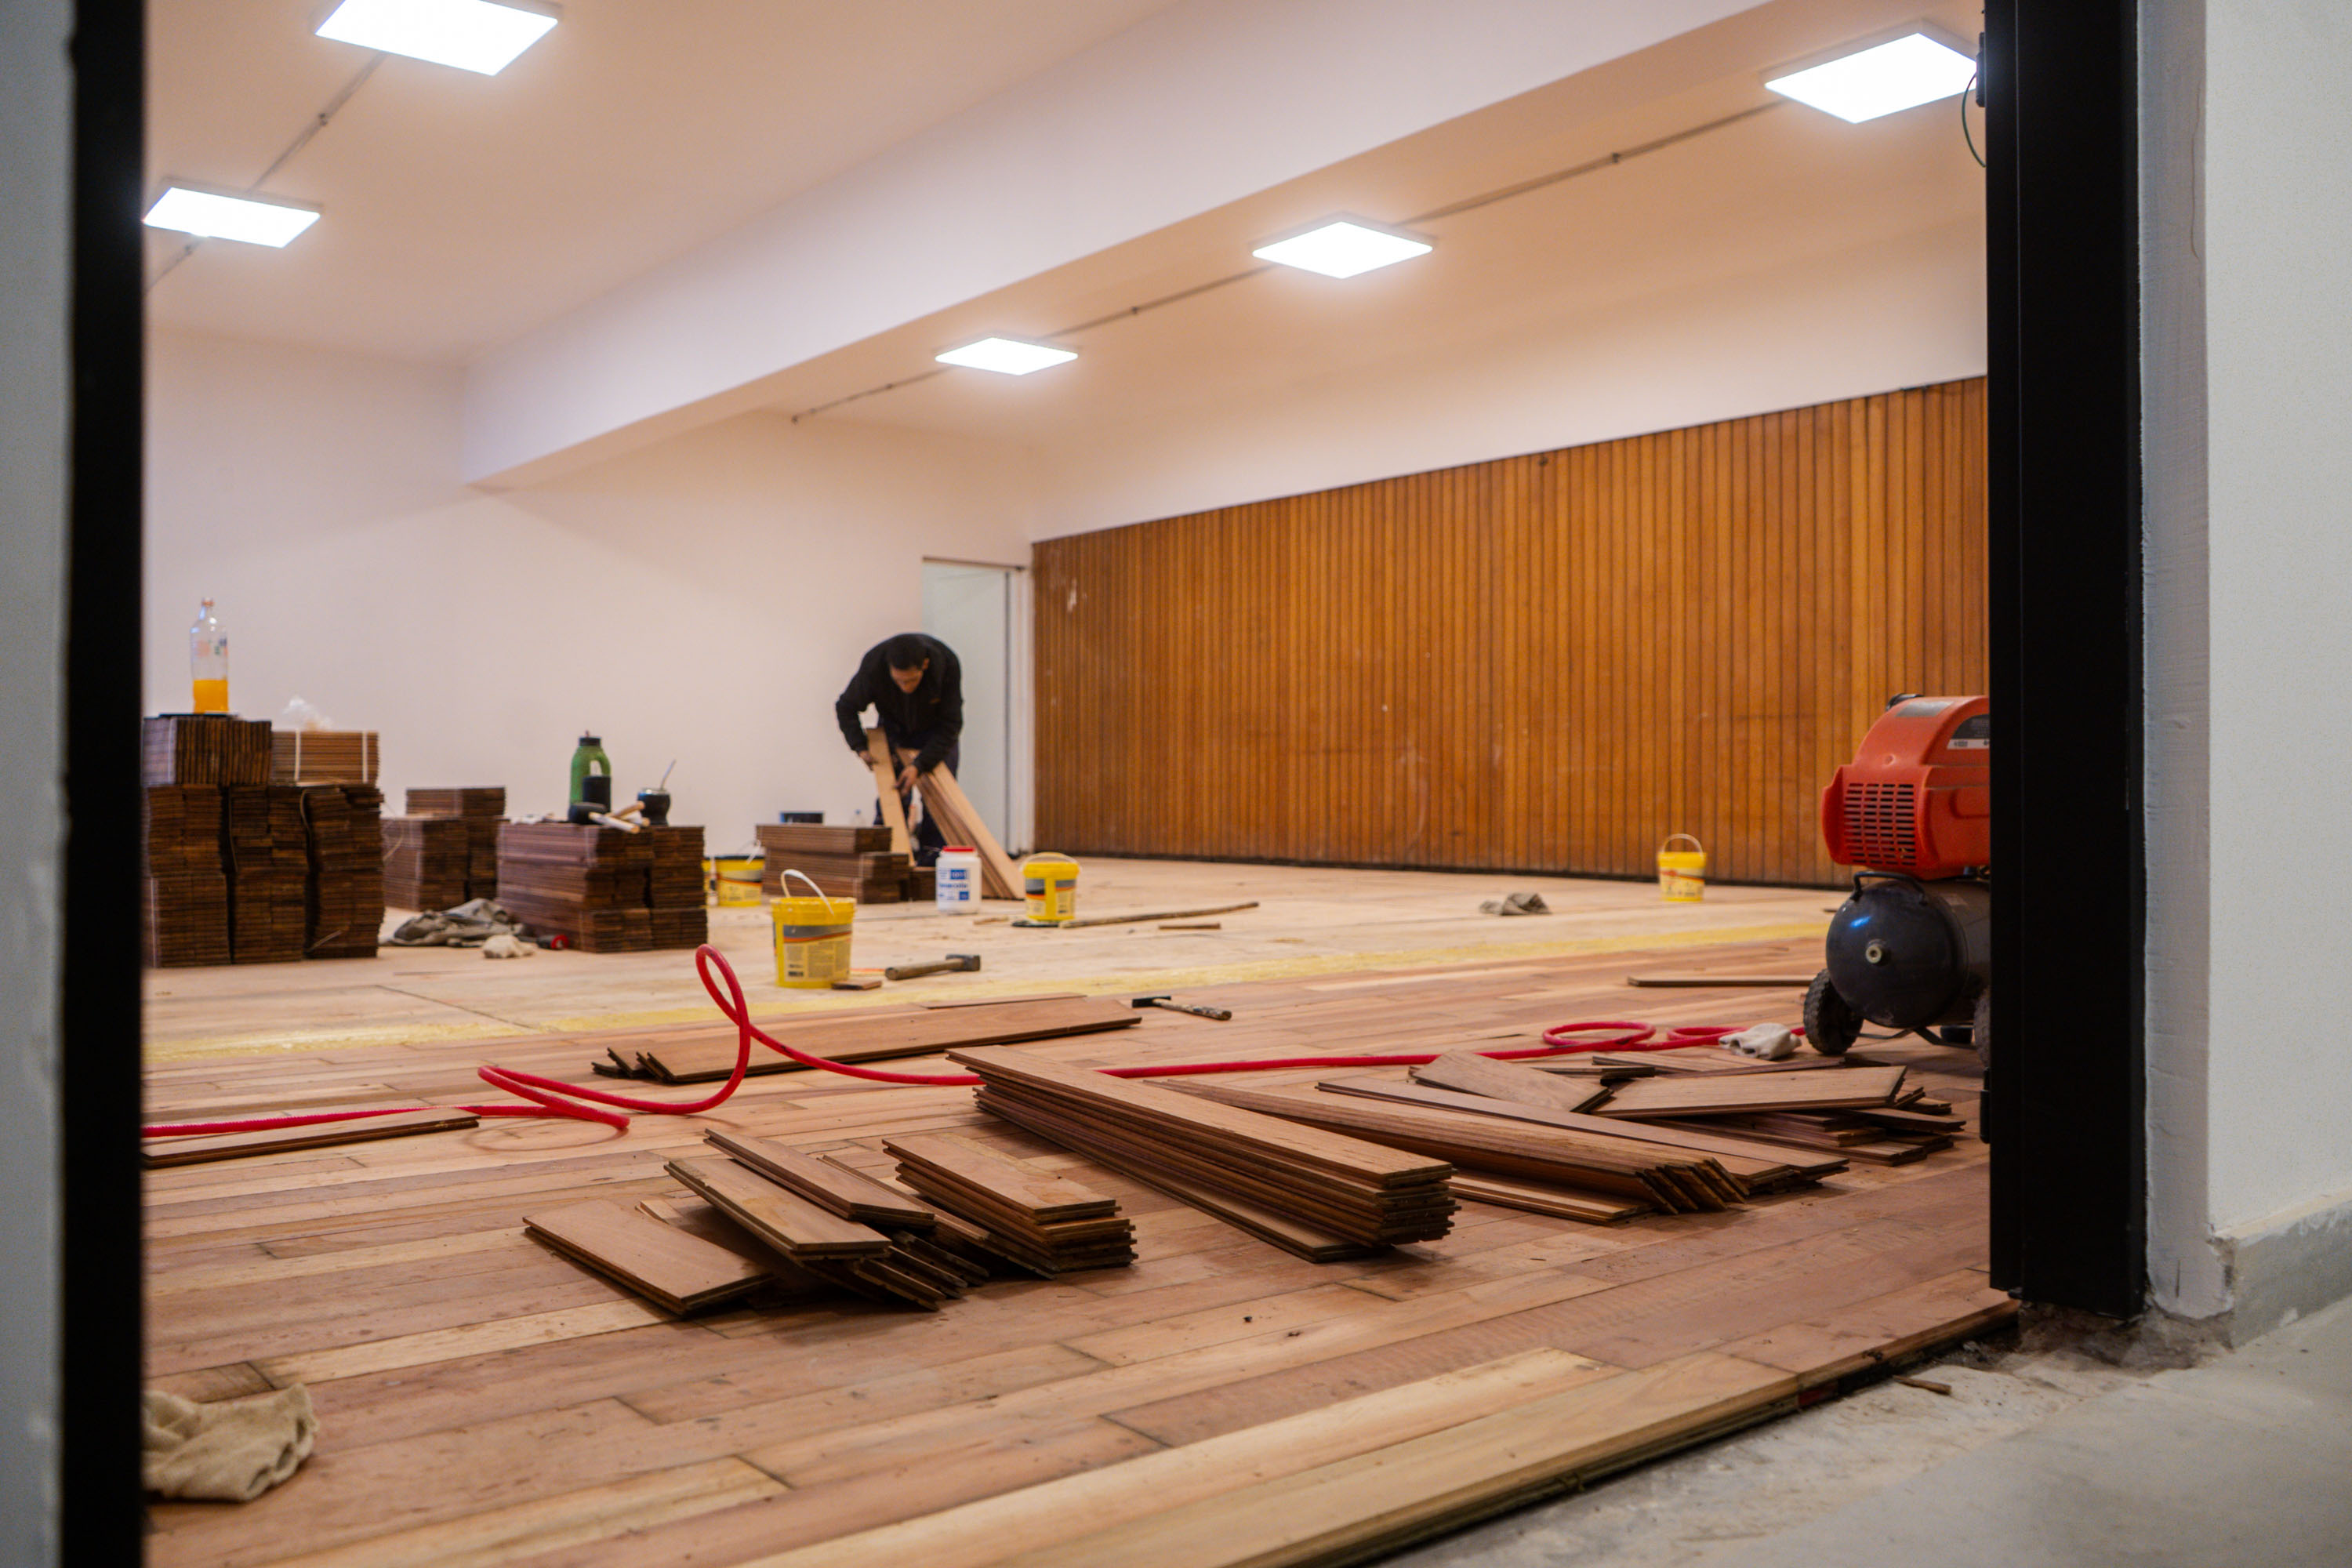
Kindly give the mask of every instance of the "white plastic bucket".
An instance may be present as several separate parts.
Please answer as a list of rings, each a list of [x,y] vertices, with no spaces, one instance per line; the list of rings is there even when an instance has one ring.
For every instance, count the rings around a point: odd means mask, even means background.
[[[938,912],[961,914],[976,912],[981,898],[981,858],[975,847],[950,846],[940,851],[935,864],[935,902]]]

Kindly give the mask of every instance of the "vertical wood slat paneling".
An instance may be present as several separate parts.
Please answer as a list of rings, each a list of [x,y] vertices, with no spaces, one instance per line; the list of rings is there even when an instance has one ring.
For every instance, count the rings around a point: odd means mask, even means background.
[[[1985,382],[1978,378],[1045,541],[1034,552],[1038,842],[1070,852],[1645,876],[1666,833],[1696,834],[1719,880],[1833,884],[1816,826],[1819,791],[1895,691],[1980,692],[1986,685]]]

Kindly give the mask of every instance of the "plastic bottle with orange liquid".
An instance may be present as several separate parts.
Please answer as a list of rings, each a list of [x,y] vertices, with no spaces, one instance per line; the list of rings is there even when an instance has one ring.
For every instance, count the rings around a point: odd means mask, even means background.
[[[199,614],[189,633],[193,684],[193,712],[228,714],[228,639],[214,609],[214,600],[203,599]]]

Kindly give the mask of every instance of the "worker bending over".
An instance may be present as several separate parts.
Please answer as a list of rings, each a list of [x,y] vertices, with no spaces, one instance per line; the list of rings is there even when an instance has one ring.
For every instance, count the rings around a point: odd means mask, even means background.
[[[924,634],[904,632],[869,649],[835,705],[843,737],[864,763],[869,761],[861,716],[866,707],[873,706],[898,765],[896,785],[905,812],[919,775],[944,763],[952,773],[959,769],[963,709],[960,659],[945,644]],[[928,808],[914,835],[915,862],[932,866],[946,840]]]

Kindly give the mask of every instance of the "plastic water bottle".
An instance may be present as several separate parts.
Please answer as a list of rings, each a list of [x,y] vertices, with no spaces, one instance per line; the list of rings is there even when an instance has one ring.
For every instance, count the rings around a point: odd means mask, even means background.
[[[199,614],[189,633],[193,690],[192,710],[197,714],[228,713],[228,641],[210,598],[202,600]]]
[[[977,912],[980,898],[981,860],[976,847],[949,846],[941,848],[935,864],[935,903],[938,912],[962,914]]]

